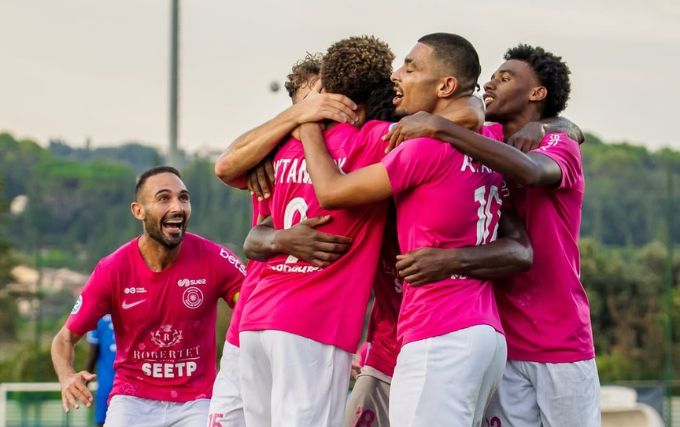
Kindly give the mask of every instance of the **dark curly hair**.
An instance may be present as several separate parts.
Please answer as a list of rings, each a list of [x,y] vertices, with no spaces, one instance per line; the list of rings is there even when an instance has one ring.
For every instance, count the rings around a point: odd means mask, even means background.
[[[366,104],[374,90],[382,87],[389,78],[392,72],[392,63],[395,57],[387,44],[376,37],[370,36],[356,36],[341,40],[330,46],[323,58],[321,69],[321,78],[325,88],[328,92],[344,94],[358,104]]]
[[[392,101],[394,97],[394,84],[389,78],[385,78],[383,81],[375,85],[370,93],[368,98],[366,101],[366,120],[378,120],[394,122],[398,121],[401,117],[396,114],[395,107]]]
[[[531,45],[521,44],[517,46],[509,49],[504,56],[504,60],[519,60],[528,63],[537,76],[541,84],[546,87],[547,91],[544,108],[542,114],[542,118],[555,117],[566,108],[570,92],[570,82],[569,78],[570,70],[562,58],[544,50],[543,48],[530,46]]]
[[[287,75],[287,79],[284,85],[290,97],[293,98],[294,94],[306,83],[310,76],[316,76],[320,74],[322,55],[321,53],[307,53],[305,57],[294,64],[291,70],[291,73]]]
[[[458,87],[455,93],[467,93],[472,94],[477,86],[478,79],[481,72],[481,67],[478,55],[472,44],[466,39],[459,35],[447,33],[433,33],[420,38],[418,42],[432,47],[433,51],[433,55],[440,63],[445,71],[448,75],[455,76],[458,81]]]

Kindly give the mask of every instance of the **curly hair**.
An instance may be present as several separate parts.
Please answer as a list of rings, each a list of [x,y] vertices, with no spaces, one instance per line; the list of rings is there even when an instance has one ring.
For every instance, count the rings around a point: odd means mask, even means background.
[[[478,79],[481,72],[481,67],[478,55],[474,47],[468,40],[461,36],[455,34],[445,33],[433,33],[421,37],[418,42],[430,46],[433,50],[433,55],[443,67],[444,72],[457,78],[459,86],[456,90],[456,93],[464,93],[468,92],[472,94],[477,86]]]
[[[504,56],[504,60],[519,60],[527,63],[533,69],[541,84],[546,87],[547,91],[544,108],[542,114],[542,118],[554,117],[566,108],[570,92],[570,82],[569,78],[570,70],[562,58],[544,50],[543,48],[530,46],[531,45],[521,44],[517,46],[509,49]]]
[[[335,43],[329,47],[323,58],[321,69],[321,77],[324,87],[328,92],[339,93],[348,97],[358,104],[366,104],[374,89],[382,87],[389,78],[392,72],[392,63],[395,57],[386,42],[372,36],[357,36],[344,39]]]
[[[305,84],[306,84],[310,76],[316,76],[320,74],[322,55],[321,53],[307,53],[305,57],[294,64],[291,70],[291,73],[287,75],[287,79],[284,85],[290,97],[293,98],[294,94]]]
[[[389,78],[385,78],[382,82],[377,83],[373,88],[365,104],[366,106],[366,120],[379,120],[393,122],[397,122],[400,118],[392,101],[394,94],[394,84]]]

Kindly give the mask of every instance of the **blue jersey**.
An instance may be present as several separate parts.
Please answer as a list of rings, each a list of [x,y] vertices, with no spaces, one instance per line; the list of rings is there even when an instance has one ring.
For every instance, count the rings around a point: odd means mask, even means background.
[[[115,372],[113,367],[116,355],[116,347],[113,326],[110,315],[108,314],[99,319],[96,329],[87,333],[87,342],[98,346],[99,348],[96,364],[96,372],[98,385],[95,404],[96,418],[97,424],[103,424],[107,406],[108,397],[112,387]]]

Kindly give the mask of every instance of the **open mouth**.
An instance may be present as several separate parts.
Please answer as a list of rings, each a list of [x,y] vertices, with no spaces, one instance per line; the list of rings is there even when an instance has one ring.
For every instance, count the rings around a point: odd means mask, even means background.
[[[161,223],[162,227],[170,233],[175,234],[181,233],[183,231],[185,222],[184,218],[175,218],[163,220]]]
[[[488,95],[484,95],[483,99],[485,106],[487,106],[488,108],[489,104],[495,99],[492,96]]]
[[[401,101],[403,97],[403,92],[399,87],[395,87],[394,89],[395,95],[392,101],[394,105],[398,105]]]

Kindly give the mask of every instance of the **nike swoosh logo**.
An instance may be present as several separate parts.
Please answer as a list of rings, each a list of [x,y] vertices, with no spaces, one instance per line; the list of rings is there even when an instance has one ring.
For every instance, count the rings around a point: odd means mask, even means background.
[[[125,301],[123,301],[122,308],[122,309],[126,310],[134,307],[144,302],[145,300],[144,298],[143,300],[137,301],[129,304]]]

